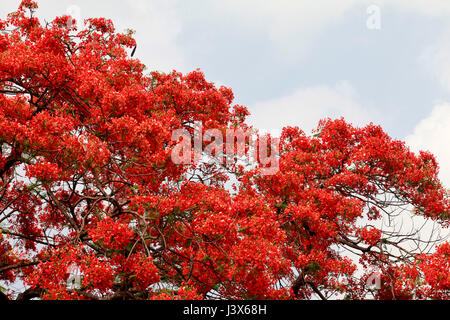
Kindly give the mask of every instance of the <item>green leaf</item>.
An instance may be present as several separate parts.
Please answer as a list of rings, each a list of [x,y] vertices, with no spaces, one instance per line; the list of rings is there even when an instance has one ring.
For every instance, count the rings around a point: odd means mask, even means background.
[[[314,274],[318,272],[318,271],[323,268],[316,262],[314,260],[306,265],[305,270],[306,272]]]

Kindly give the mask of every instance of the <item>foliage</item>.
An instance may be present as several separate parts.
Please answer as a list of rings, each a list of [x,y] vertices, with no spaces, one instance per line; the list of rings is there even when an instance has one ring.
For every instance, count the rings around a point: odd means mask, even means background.
[[[438,166],[433,156],[425,151],[416,156],[401,141],[393,140],[378,126],[371,124],[359,129],[342,120],[322,120],[313,136],[308,136],[298,128],[285,128],[281,136],[279,170],[275,175],[262,175],[260,165],[250,171],[234,164],[223,168],[216,165],[202,166],[201,180],[194,180],[195,165],[176,165],[171,161],[172,131],[181,127],[193,132],[194,121],[202,121],[203,129],[245,127],[246,107],[232,105],[233,93],[229,88],[214,86],[198,70],[184,75],[177,72],[144,74],[144,66],[139,60],[130,58],[127,50],[137,45],[131,34],[116,33],[112,22],[106,19],[87,19],[87,29],[77,30],[65,15],[43,26],[33,14],[37,6],[33,1],[24,0],[17,11],[0,22],[0,227],[0,280],[6,283],[21,281],[25,287],[21,294],[0,293],[8,298],[81,299],[305,299],[315,296],[328,297],[396,299],[449,299],[449,242],[442,242],[433,253],[408,249],[405,243],[416,240],[412,236],[386,232],[376,223],[402,208],[404,217],[408,212],[449,227],[449,199],[437,177]],[[72,265],[81,273],[81,283],[75,289],[66,285]],[[380,272],[381,288],[373,289],[366,284],[374,271]],[[237,189],[234,194],[224,186],[229,176],[236,180]],[[342,252],[353,252],[360,260],[352,259]]]

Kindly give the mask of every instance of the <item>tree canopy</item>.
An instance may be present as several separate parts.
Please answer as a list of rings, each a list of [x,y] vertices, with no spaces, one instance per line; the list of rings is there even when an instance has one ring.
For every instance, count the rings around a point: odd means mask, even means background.
[[[77,31],[69,16],[61,16],[43,25],[35,16],[36,2],[24,0],[16,11],[0,22],[0,285],[0,296],[6,299],[289,299],[331,298],[360,299],[448,299],[450,295],[450,245],[443,236],[434,236],[438,229],[447,231],[450,219],[448,194],[438,179],[438,163],[429,152],[412,153],[403,141],[393,139],[379,126],[371,124],[358,128],[341,119],[323,119],[311,135],[296,127],[284,128],[279,140],[278,171],[263,175],[264,163],[249,168],[229,161],[218,163],[195,161],[189,164],[175,163],[171,157],[176,144],[172,137],[173,131],[182,128],[193,134],[197,121],[202,123],[202,131],[246,128],[247,108],[233,104],[233,90],[207,81],[199,69],[187,74],[154,72],[146,73],[144,65],[129,54],[136,45],[131,32],[118,34],[110,20],[99,18],[87,19],[87,28]],[[418,218],[435,229],[413,225],[408,231],[397,228],[399,217],[411,222]],[[79,273],[77,285],[67,285],[73,269]],[[18,293],[8,288],[18,282],[23,290]],[[383,221],[398,221],[387,227]]]

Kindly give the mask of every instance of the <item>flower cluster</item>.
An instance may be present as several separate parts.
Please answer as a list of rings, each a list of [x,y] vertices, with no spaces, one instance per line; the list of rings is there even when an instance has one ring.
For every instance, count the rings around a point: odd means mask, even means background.
[[[0,22],[0,281],[23,282],[29,295],[45,299],[305,299],[314,298],[449,299],[449,243],[440,244],[434,253],[424,254],[404,246],[415,237],[396,231],[387,233],[378,227],[389,212],[408,219],[407,211],[448,229],[450,221],[450,205],[448,194],[438,179],[438,163],[428,152],[412,153],[402,141],[393,139],[379,126],[372,124],[357,128],[343,119],[324,119],[310,135],[295,127],[284,128],[280,138],[277,172],[267,176],[263,163],[247,166],[235,161],[174,163],[170,157],[176,147],[171,134],[179,129],[202,135],[212,128],[224,134],[229,129],[250,129],[245,119],[249,111],[243,106],[233,104],[233,90],[207,81],[200,69],[184,74],[177,72],[144,74],[145,66],[128,52],[136,45],[131,32],[118,33],[110,20],[102,18],[89,19],[85,31],[68,25],[69,17],[60,17],[43,25],[35,16],[36,2],[24,0],[17,11]],[[68,286],[70,266],[76,266],[80,272],[80,286]],[[380,289],[369,285],[375,270],[379,273]],[[348,252],[358,258],[348,259]]]

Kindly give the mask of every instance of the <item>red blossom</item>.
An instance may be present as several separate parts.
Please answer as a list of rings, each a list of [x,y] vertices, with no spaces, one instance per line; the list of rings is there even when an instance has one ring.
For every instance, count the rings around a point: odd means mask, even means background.
[[[402,242],[400,232],[388,233],[380,227],[389,210],[400,210],[403,218],[409,212],[447,228],[450,220],[448,194],[438,179],[438,164],[430,152],[412,153],[402,141],[393,139],[374,123],[358,128],[342,119],[323,119],[311,136],[296,127],[284,128],[280,141],[279,170],[266,176],[259,165],[250,170],[235,163],[176,164],[170,160],[175,146],[171,132],[181,128],[193,134],[195,123],[202,121],[204,131],[213,128],[223,132],[230,128],[247,128],[245,106],[233,105],[233,90],[207,81],[200,69],[184,74],[177,72],[144,74],[144,64],[129,56],[128,49],[137,45],[131,33],[117,33],[112,22],[103,18],[89,19],[83,31],[68,26],[69,17],[63,16],[43,25],[29,13],[38,7],[31,1],[22,1],[18,11],[0,22],[0,281],[21,281],[30,295],[45,299],[305,299],[313,298],[449,299],[449,243],[444,243],[428,254],[412,251]],[[73,265],[79,270],[79,286],[71,287],[67,284]],[[381,288],[373,288],[367,283],[376,270],[379,274]],[[226,181],[235,183],[234,188],[227,188]],[[349,251],[358,258],[349,259]],[[8,291],[8,298],[17,298]]]

